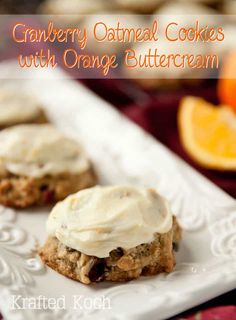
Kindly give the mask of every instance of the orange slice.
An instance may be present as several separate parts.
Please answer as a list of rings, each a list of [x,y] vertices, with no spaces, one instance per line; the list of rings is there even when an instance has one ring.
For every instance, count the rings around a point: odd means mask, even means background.
[[[189,155],[198,163],[207,168],[223,170],[236,170],[236,116],[232,109],[226,106],[221,106],[217,107],[207,102],[200,98],[192,97],[185,97],[181,102],[178,117],[178,121],[181,141],[184,148]]]
[[[225,57],[222,68],[220,72],[220,77],[218,81],[218,95],[221,102],[221,103],[229,105],[234,111],[236,114],[236,51],[233,51]]]

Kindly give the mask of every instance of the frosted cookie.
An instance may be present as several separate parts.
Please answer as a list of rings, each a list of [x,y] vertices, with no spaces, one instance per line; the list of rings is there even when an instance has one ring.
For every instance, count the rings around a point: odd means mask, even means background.
[[[98,0],[94,1],[82,0],[77,1],[75,0],[45,0],[40,6],[38,12],[45,15],[51,14],[52,15],[57,15],[57,25],[65,29],[69,27],[68,22],[72,27],[72,25],[77,26],[82,23],[84,17],[95,14],[99,14],[104,12],[106,10],[111,9],[112,3],[106,0]]]
[[[25,93],[19,92],[15,90],[5,89],[0,89],[0,129],[4,128],[18,124],[31,123],[43,123],[47,122],[47,118],[40,104],[35,97],[32,96]]]
[[[217,7],[222,4],[222,2],[225,0],[180,0],[176,1],[176,2],[180,1],[178,2],[183,2],[188,4],[193,3],[202,4],[213,7]]]
[[[115,0],[115,3],[116,1],[118,7],[121,9],[134,11],[138,13],[151,13],[157,8],[159,4],[163,2],[163,0]]]
[[[47,0],[41,5],[40,10],[40,12],[44,14],[70,15],[72,14],[75,15],[82,15],[95,14],[102,11],[106,9],[108,5],[107,0],[98,0],[94,1],[82,0],[77,1],[65,0]]]
[[[143,28],[145,25],[145,21],[141,16],[133,15],[132,13],[123,11],[116,12],[110,11],[105,11],[101,16],[99,21],[97,15],[90,15],[85,17],[84,23],[87,27],[88,31],[88,41],[87,48],[90,52],[94,53],[103,54],[118,54],[122,52],[128,46],[132,45],[132,41],[128,41],[127,32],[124,36],[120,29],[119,37],[121,38],[117,37],[117,33],[107,32],[106,30],[111,28],[114,29],[118,28],[130,29],[135,28],[133,29]],[[115,41],[109,41],[113,35],[115,37]]]
[[[167,201],[152,189],[138,188],[127,186],[110,186],[106,187],[95,187],[81,191],[68,197],[54,207],[47,221],[48,240],[38,252],[45,264],[63,275],[86,284],[102,281],[126,281],[138,278],[142,275],[155,275],[162,272],[171,272],[175,264],[173,248],[179,241],[181,237],[181,230],[171,212]]]
[[[236,25],[232,23],[233,24],[230,24],[222,25],[224,32],[225,37],[223,41],[221,42],[213,42],[212,45],[212,52],[213,54],[217,54],[221,60],[220,61],[222,62],[226,55],[230,53],[231,51],[235,51],[236,49]]]
[[[186,1],[182,1],[168,2],[164,3],[155,13],[156,14],[161,28],[163,26],[165,29],[168,24],[173,22],[177,23],[181,26],[186,27],[196,27],[196,20],[199,21],[200,25],[203,27],[207,25],[212,27],[216,25],[221,21],[217,15],[218,13],[217,11],[202,4],[198,2],[192,2],[185,0]]]
[[[133,57],[135,52],[135,57],[139,63],[132,69],[134,58],[127,59],[127,66],[123,67],[122,71],[126,78],[129,78],[136,82],[143,87],[150,89],[154,89],[160,87],[175,87],[181,85],[182,82],[186,82],[190,84],[195,83],[195,81],[201,81],[201,78],[204,78],[208,70],[201,68],[192,68],[186,64],[181,67],[177,68],[171,59],[167,60],[170,53],[174,55],[181,55],[192,54],[196,56],[200,54],[202,55],[206,54],[208,46],[200,42],[184,42],[180,44],[177,42],[171,42],[161,38],[156,42],[152,42],[140,43],[133,46],[133,52],[127,53],[127,56]],[[155,59],[152,56],[160,56],[164,55],[166,58],[166,63],[165,67],[161,67],[159,58]],[[184,61],[179,56],[178,61],[179,64]],[[167,64],[169,60],[169,66]]]
[[[50,125],[20,125],[5,129],[0,132],[0,203],[7,206],[24,208],[34,205],[49,204],[59,200],[63,199],[70,194],[87,187],[92,186],[97,182],[90,162],[82,149],[77,142],[65,136]]]
[[[227,20],[229,20],[235,23],[236,21],[236,1],[234,0],[226,0],[223,5],[222,9],[223,13],[229,15],[229,17],[227,17]]]

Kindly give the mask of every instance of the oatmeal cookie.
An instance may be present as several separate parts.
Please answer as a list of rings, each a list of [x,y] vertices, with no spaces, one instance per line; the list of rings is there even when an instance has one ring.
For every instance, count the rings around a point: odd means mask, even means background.
[[[47,123],[48,121],[47,117],[45,112],[36,98],[25,93],[19,92],[15,90],[5,89],[0,89],[0,129],[3,129],[12,126],[20,124],[36,123],[38,124],[43,123]]]
[[[35,205],[50,204],[63,199],[70,194],[85,188],[91,187],[96,184],[96,176],[91,163],[77,142],[63,135],[50,125],[34,125],[22,125],[11,127],[0,132],[0,203],[6,206],[23,208]]]
[[[86,284],[102,281],[128,281],[143,276],[149,276],[158,274],[162,272],[171,272],[176,264],[173,252],[178,246],[181,236],[181,230],[175,218],[170,212],[166,201],[153,190],[139,189],[132,187],[112,186],[114,187],[98,187],[87,189],[70,196],[62,202],[56,205],[49,216],[47,223],[48,238],[43,247],[39,249],[39,254],[45,264],[65,276]]]
[[[141,13],[149,14],[153,12],[156,8],[157,9],[162,2],[162,0],[115,0],[115,2],[120,9],[133,11],[140,14]]]
[[[180,240],[181,232],[175,218],[173,227],[167,234],[155,234],[155,240],[147,244],[142,244],[134,248],[127,250],[118,248],[110,252],[109,257],[105,258],[99,258],[95,256],[89,256],[66,246],[59,241],[56,237],[49,236],[44,246],[39,250],[39,254],[42,258],[43,262],[53,269],[67,277],[81,282],[85,284],[89,284],[93,282],[106,281],[115,281],[119,282],[132,280],[142,276],[150,276],[165,272],[170,273],[173,269],[175,264],[175,260],[173,251]]]
[[[76,174],[66,173],[55,176],[49,175],[39,178],[37,178],[8,174],[4,176],[0,176],[0,202],[1,204],[9,207],[24,208],[34,205],[49,205],[63,199],[70,194],[74,193],[79,190],[93,186],[96,180],[96,176],[91,165],[86,171]]]

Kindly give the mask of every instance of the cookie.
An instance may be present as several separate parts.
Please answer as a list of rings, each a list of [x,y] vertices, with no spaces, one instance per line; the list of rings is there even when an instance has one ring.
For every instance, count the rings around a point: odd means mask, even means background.
[[[141,16],[134,15],[130,12],[126,11],[105,11],[101,17],[101,22],[96,15],[89,15],[84,18],[84,23],[88,30],[88,43],[87,47],[90,52],[103,55],[106,54],[112,55],[113,54],[121,54],[124,52],[125,48],[130,46],[133,42],[128,38],[133,38],[128,36],[128,33],[122,32],[122,28],[131,30],[133,29],[144,28],[145,24],[145,19]],[[108,32],[109,28],[114,30],[119,29],[121,30],[118,32],[113,31]],[[116,41],[108,41],[112,36]],[[101,39],[104,41],[99,42]]]
[[[126,57],[127,65],[123,67],[122,71],[125,78],[128,78],[142,87],[146,89],[167,88],[175,88],[179,87],[184,83],[191,85],[195,85],[196,82],[199,83],[208,75],[209,70],[201,68],[191,68],[186,62],[184,65],[184,55],[191,53],[195,56],[207,54],[208,47],[202,43],[184,42],[180,46],[178,42],[171,42],[159,37],[159,40],[156,42],[138,43],[133,46],[132,51],[128,52]],[[181,67],[176,67],[171,55],[175,55],[179,58],[175,59]]]
[[[47,228],[49,235],[43,247],[38,251],[44,263],[64,276],[88,284],[103,281],[129,281],[144,276],[156,275],[162,272],[171,272],[175,264],[173,250],[181,239],[181,229],[172,215],[167,202],[152,189],[137,188],[125,186],[113,186],[109,187],[98,187],[87,189],[69,197],[54,207],[47,221]]]
[[[125,10],[130,10],[139,13],[147,13],[145,14],[151,13],[164,1],[162,0],[115,0],[116,3],[119,8]]]
[[[230,20],[235,26],[236,18],[236,1],[234,0],[227,0],[223,2],[222,10],[223,14],[224,14],[228,15],[227,19],[228,23]]]
[[[78,15],[84,15],[95,14],[98,12],[104,11],[107,7],[110,4],[105,0],[88,1],[86,0],[75,1],[67,0],[45,0],[39,9],[39,12],[43,14],[65,15],[77,15],[77,20],[79,19]]]
[[[49,204],[63,199],[68,195],[84,188],[90,187],[96,184],[96,177],[92,166],[85,153],[77,142],[65,136],[49,124],[32,125],[20,125],[5,129],[0,132],[0,203],[6,206],[23,208],[35,205]]]
[[[44,123],[49,122],[46,115],[40,104],[35,97],[32,96],[25,93],[19,92],[15,90],[5,89],[0,89],[0,129],[8,127],[19,124],[36,123]]]

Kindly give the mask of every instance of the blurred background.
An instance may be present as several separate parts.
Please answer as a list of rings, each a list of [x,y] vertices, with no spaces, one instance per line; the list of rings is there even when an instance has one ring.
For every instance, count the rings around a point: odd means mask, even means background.
[[[109,0],[111,1],[103,0],[90,1],[82,0],[6,0],[1,0],[0,9],[1,7],[1,13],[8,14],[30,14],[42,12],[46,12],[48,14],[88,14],[100,11],[102,12],[110,10],[114,12],[115,11],[125,10],[134,12],[135,13],[148,14],[153,13],[164,5],[164,6],[176,4],[185,4],[185,11],[191,10],[191,5],[200,5],[199,10],[203,11],[210,8],[222,13],[231,15],[235,14],[235,0],[177,0],[172,2],[167,0]]]

